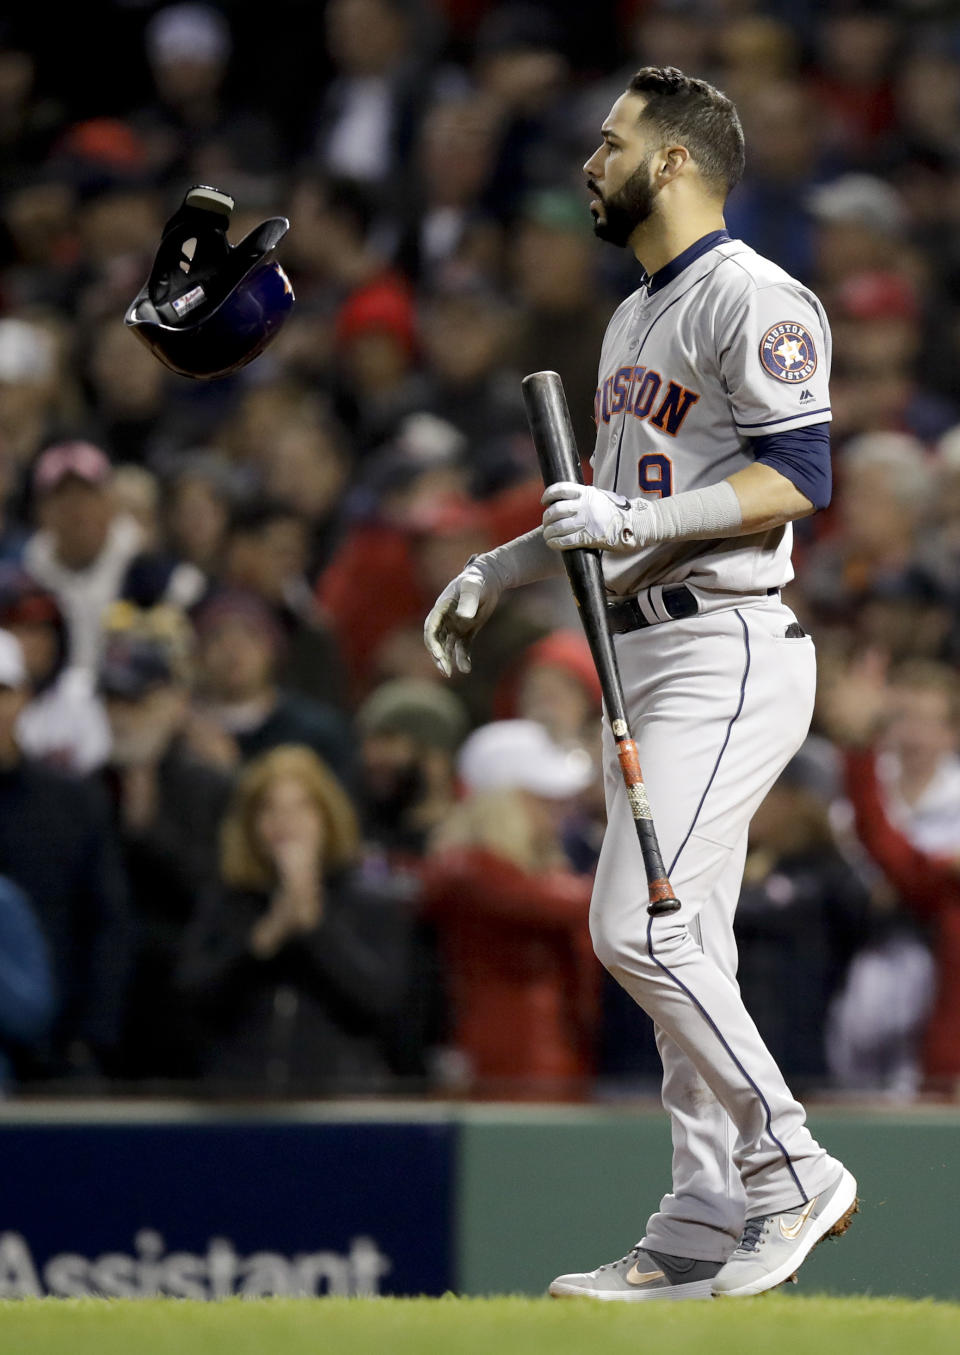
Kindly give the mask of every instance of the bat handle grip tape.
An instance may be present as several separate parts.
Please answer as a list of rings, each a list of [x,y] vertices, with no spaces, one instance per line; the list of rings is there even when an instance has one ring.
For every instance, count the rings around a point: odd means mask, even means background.
[[[663,879],[649,882],[649,889],[650,901],[647,908],[648,915],[655,917],[672,914],[680,910],[682,903],[674,896],[669,880]]]
[[[635,741],[627,735],[616,738],[618,759],[631,811],[639,834],[647,835],[652,826],[652,813],[642,775]],[[681,905],[674,895],[669,879],[663,874],[648,880],[649,902],[647,911],[650,916],[663,916],[678,911]]]

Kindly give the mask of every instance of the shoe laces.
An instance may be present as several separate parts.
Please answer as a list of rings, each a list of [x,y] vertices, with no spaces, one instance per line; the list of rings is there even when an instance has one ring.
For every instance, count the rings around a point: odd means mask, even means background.
[[[759,1251],[759,1243],[766,1227],[768,1216],[760,1216],[746,1222],[743,1233],[737,1248],[739,1252],[753,1253]]]
[[[598,1267],[598,1272],[613,1269],[628,1262],[632,1263],[637,1260],[643,1249],[638,1242],[624,1257],[614,1262],[604,1264]]]

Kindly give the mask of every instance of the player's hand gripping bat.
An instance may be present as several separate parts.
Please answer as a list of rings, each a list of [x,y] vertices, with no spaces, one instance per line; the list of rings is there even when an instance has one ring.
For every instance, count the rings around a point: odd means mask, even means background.
[[[616,744],[619,762],[642,853],[649,891],[648,914],[655,916],[676,912],[682,906],[674,894],[665,870],[635,744],[630,732],[616,654],[607,625],[605,593],[599,552],[586,549],[573,549],[562,552],[564,562],[601,685]],[[582,471],[561,379],[556,372],[544,371],[528,375],[522,382],[523,399],[545,486],[561,481],[583,483]]]

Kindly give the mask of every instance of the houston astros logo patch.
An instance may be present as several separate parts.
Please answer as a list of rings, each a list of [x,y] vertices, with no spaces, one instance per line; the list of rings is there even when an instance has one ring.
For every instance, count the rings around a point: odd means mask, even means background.
[[[765,370],[776,379],[791,384],[806,382],[817,369],[817,356],[813,341],[807,330],[799,322],[779,322],[766,331],[760,346],[760,357]]]

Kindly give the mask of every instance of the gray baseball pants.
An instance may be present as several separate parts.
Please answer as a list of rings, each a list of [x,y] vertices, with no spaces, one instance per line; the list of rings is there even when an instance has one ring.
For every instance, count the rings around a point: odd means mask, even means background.
[[[745,1218],[797,1207],[832,1183],[841,1168],[811,1137],[802,1107],[792,1094],[742,1002],[735,976],[737,959],[733,930],[751,816],[807,734],[815,693],[815,653],[810,637],[787,639],[784,632],[795,617],[778,597],[758,597],[615,637],[627,705],[668,874],[683,908],[673,915],[649,918],[643,865],[608,725],[604,720],[604,768],[608,824],[596,875],[590,919],[594,947],[602,963],[654,1021],[663,1068],[662,1098],[673,1128],[672,1188],[648,1222],[642,1245],[667,1254],[724,1262],[740,1237]]]

